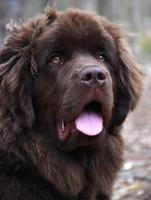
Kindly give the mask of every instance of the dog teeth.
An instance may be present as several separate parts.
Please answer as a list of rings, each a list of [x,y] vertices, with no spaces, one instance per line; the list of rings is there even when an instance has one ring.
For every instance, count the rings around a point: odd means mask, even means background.
[[[62,120],[61,125],[62,130],[66,129],[65,128],[65,125],[63,121]]]

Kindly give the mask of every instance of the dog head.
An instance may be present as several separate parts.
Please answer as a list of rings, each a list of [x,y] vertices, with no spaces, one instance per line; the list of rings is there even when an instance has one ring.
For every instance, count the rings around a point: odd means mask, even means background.
[[[22,25],[9,27],[11,34],[2,48],[0,52],[0,63],[1,87],[0,91],[1,95],[1,103],[4,109],[2,113],[9,113],[11,123],[13,128],[20,129],[35,129],[36,133],[44,132],[40,137],[45,137],[49,140],[55,142],[58,146],[67,150],[72,150],[80,146],[91,145],[99,145],[102,140],[106,137],[106,134],[116,134],[116,130],[122,125],[129,111],[134,109],[142,91],[142,75],[137,64],[132,57],[124,43],[124,34],[118,26],[101,17],[94,14],[78,10],[70,10],[63,12],[50,11]]]

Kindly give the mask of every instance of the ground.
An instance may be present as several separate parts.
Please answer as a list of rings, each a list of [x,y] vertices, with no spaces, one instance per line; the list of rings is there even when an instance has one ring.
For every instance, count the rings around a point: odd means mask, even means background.
[[[151,122],[150,124],[151,118],[151,74],[148,69],[148,76],[145,81],[144,88],[144,93],[139,104],[137,109],[132,113],[129,116],[126,122],[122,133],[124,138],[125,144],[125,161],[122,169],[116,182],[114,191],[114,196],[113,200],[151,200]]]

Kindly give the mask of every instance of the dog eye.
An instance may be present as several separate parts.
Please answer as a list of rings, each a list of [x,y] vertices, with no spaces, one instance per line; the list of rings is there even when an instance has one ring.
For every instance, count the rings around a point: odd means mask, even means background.
[[[103,53],[99,53],[99,59],[103,62],[107,61],[106,60],[106,55]]]
[[[52,61],[54,64],[58,64],[60,61],[60,57],[59,56],[55,56]]]
[[[63,64],[63,60],[61,55],[58,53],[52,53],[50,56],[50,62],[54,64]]]

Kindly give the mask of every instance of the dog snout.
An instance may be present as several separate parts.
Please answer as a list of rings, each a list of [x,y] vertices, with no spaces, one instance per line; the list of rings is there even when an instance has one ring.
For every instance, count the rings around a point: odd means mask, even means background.
[[[108,73],[107,72],[105,69],[95,66],[90,66],[86,67],[81,71],[79,75],[81,83],[86,85],[91,86],[95,84],[97,85],[101,85],[105,83],[107,80]]]

